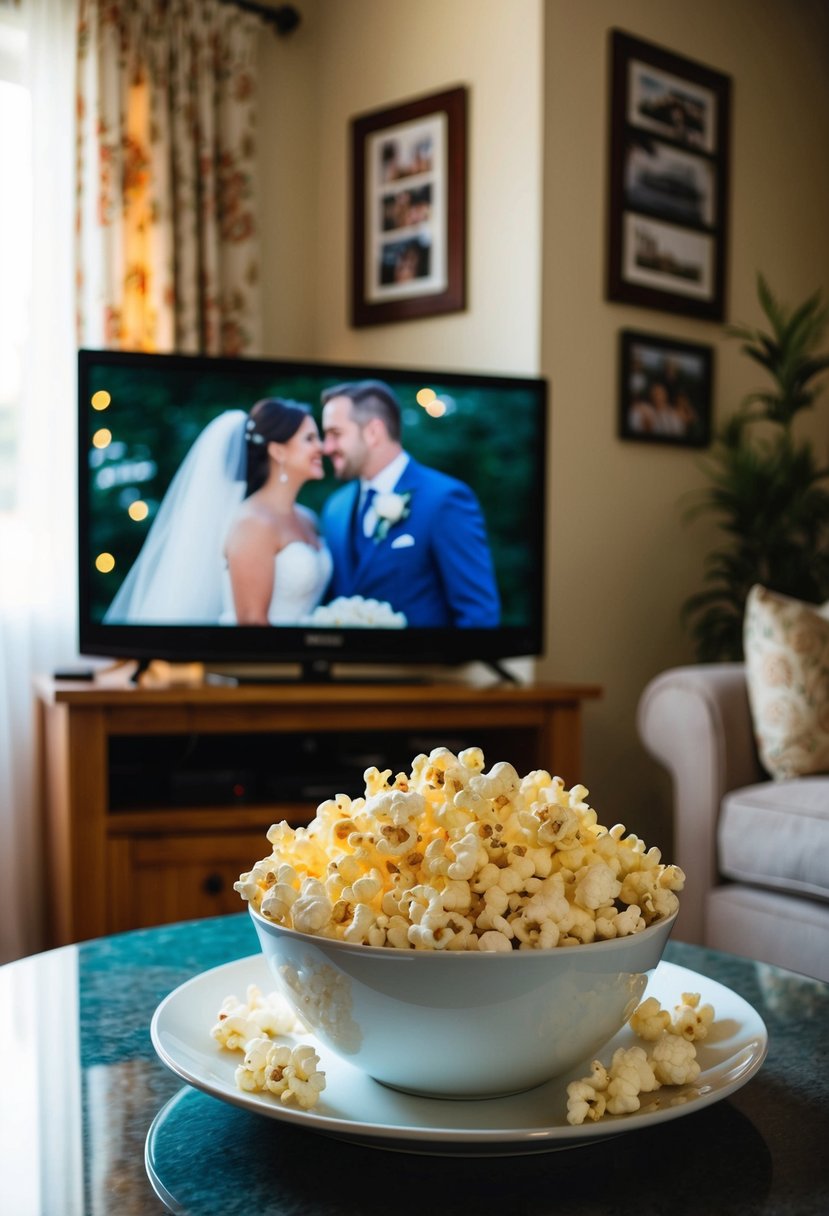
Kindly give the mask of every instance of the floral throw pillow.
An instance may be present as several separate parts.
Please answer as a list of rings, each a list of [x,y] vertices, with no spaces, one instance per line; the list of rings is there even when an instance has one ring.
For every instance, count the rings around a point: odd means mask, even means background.
[[[756,585],[751,590],[747,599],[744,623],[744,649],[749,699],[755,735],[762,763],[773,778],[782,779],[813,773],[829,772],[829,602],[820,606],[805,603]]]

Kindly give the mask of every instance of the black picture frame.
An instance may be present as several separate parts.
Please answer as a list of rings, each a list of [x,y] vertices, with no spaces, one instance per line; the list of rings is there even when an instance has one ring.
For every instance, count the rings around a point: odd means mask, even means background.
[[[620,330],[618,412],[618,435],[623,440],[695,448],[707,447],[711,439],[713,406],[712,397],[714,351],[712,346],[636,330]]]
[[[610,32],[609,198],[607,252],[607,299],[707,320],[722,321],[725,315],[729,192],[731,80],[727,75],[617,29]]]
[[[355,117],[351,121],[352,189],[351,324],[356,327],[424,318],[466,308],[466,185],[467,89],[463,85]]]

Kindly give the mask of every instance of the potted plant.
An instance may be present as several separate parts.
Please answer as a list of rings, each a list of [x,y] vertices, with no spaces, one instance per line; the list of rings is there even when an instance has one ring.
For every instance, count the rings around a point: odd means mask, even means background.
[[[686,519],[713,514],[725,536],[723,545],[707,555],[704,579],[707,588],[689,597],[682,607],[682,619],[694,641],[697,659],[702,662],[737,661],[743,658],[742,638],[744,607],[750,587],[756,583],[778,592],[815,604],[829,598],[829,468],[819,464],[809,440],[795,437],[793,422],[799,413],[812,407],[822,388],[814,381],[829,365],[829,355],[816,353],[829,320],[829,310],[818,291],[793,311],[780,304],[760,274],[757,294],[771,332],[742,325],[727,327],[727,336],[742,340],[742,350],[769,374],[771,387],[750,393],[716,434],[710,455],[703,464],[710,484],[695,494]]]

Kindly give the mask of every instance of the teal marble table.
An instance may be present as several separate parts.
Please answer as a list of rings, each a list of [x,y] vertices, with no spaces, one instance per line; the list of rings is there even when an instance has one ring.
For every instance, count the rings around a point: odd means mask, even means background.
[[[680,943],[669,944],[666,959],[723,983],[754,1005],[769,1030],[769,1055],[757,1076],[728,1099],[684,1117],[582,1147],[529,1157],[428,1157],[352,1145],[262,1117],[186,1087],[158,1061],[150,1040],[150,1019],[159,1002],[181,982],[207,969],[257,952],[256,936],[245,912],[232,916],[129,933],[44,953],[0,968],[0,1212],[18,1216],[148,1216],[168,1210],[202,1216],[461,1216],[470,1211],[482,1216],[622,1216],[710,1216],[825,1216],[829,1209],[829,986],[782,970]],[[144,1148],[153,1119],[172,1100],[168,1137],[156,1136],[152,1167],[166,1188],[166,1208],[148,1179]]]

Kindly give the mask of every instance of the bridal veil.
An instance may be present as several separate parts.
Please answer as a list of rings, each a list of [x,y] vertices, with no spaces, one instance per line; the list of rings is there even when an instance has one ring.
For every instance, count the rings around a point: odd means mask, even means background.
[[[244,497],[246,456],[245,433],[246,412],[232,409],[216,417],[199,435],[172,480],[139,553],[104,617],[106,623],[145,624],[218,625],[222,607],[223,544],[232,515]]]

